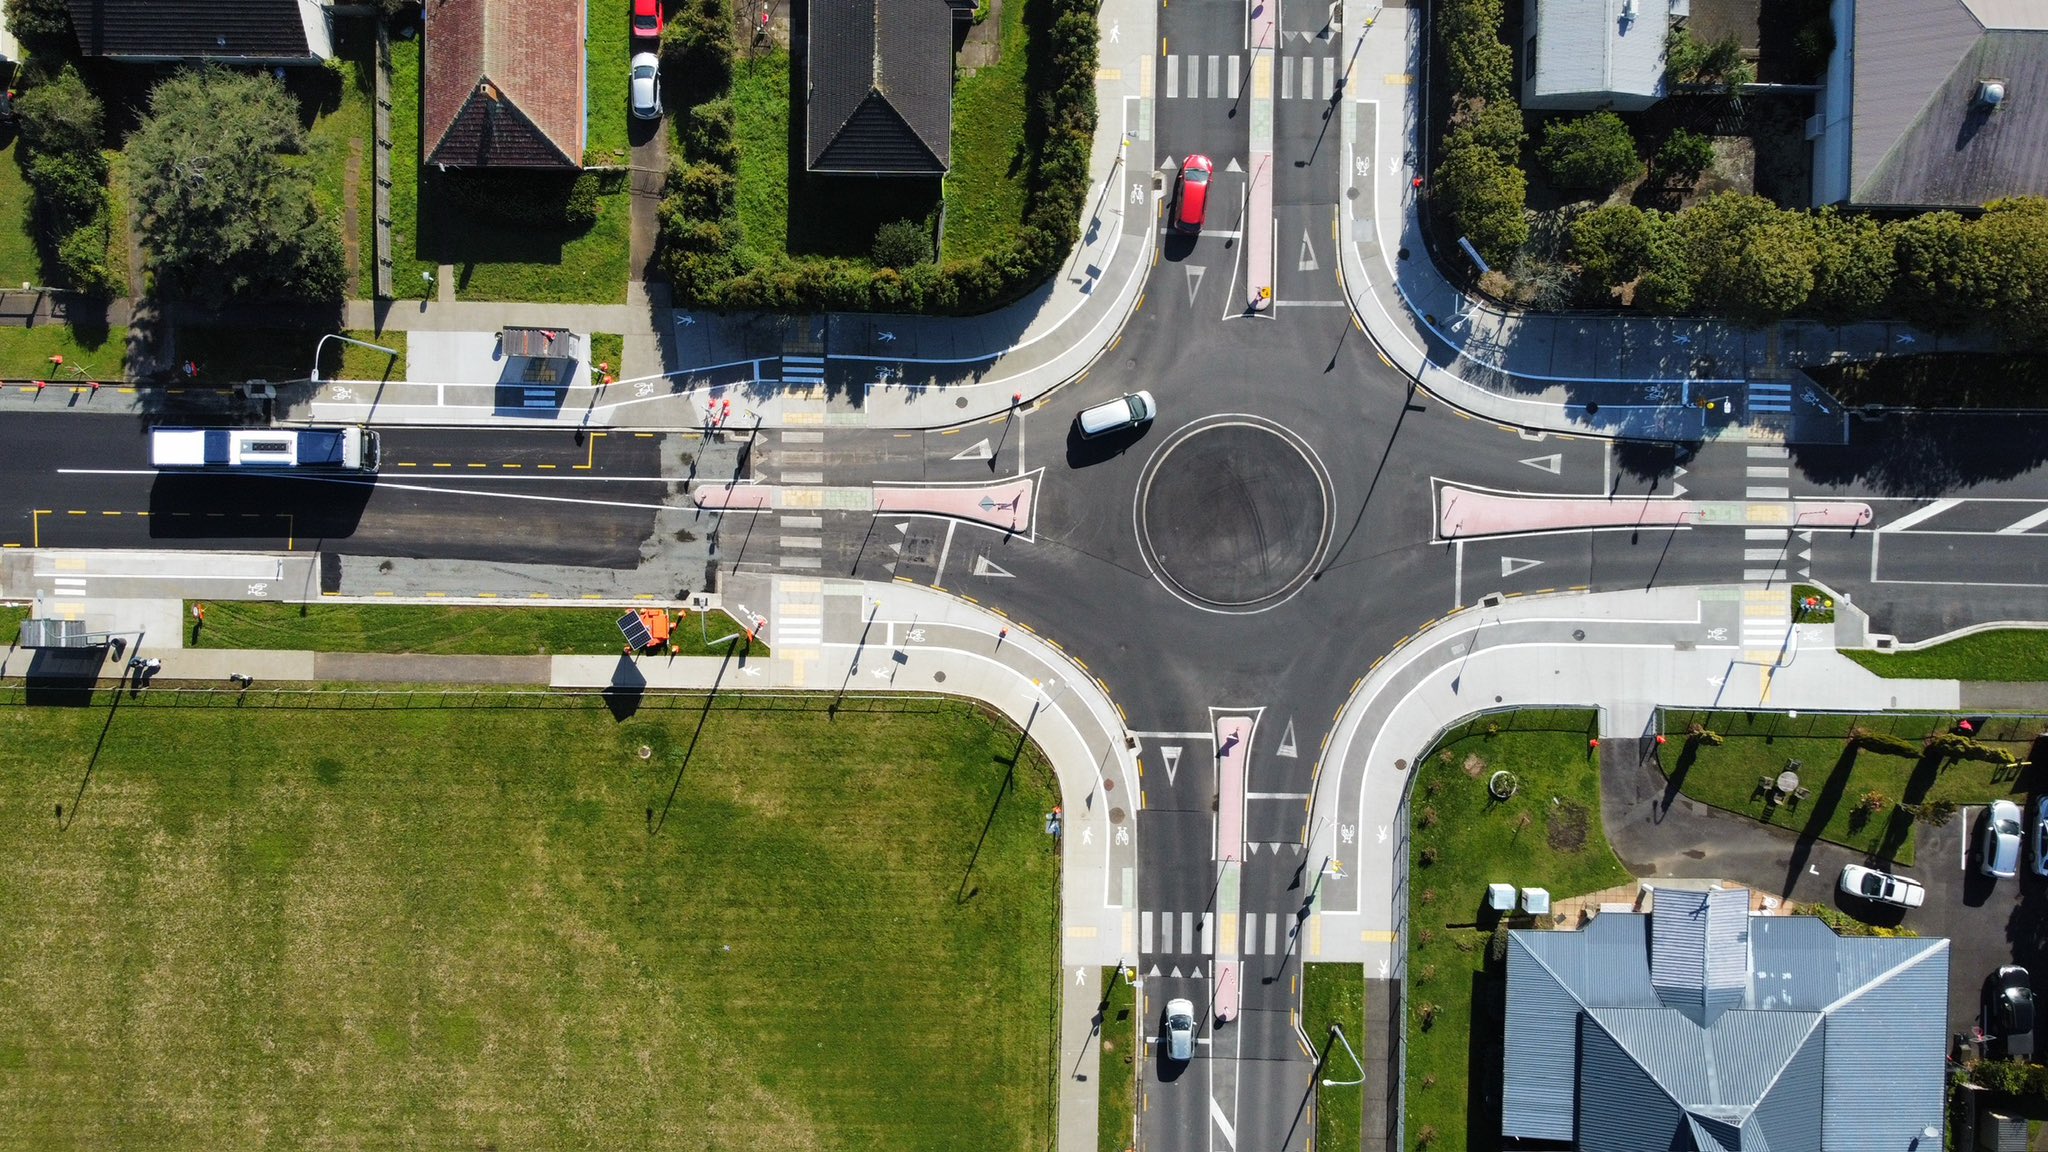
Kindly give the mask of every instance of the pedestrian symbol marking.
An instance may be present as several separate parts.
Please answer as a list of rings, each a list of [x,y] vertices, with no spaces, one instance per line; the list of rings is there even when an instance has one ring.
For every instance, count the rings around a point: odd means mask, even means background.
[[[1177,770],[1178,762],[1182,752],[1182,746],[1176,745],[1172,746],[1162,746],[1160,750],[1169,780],[1169,786],[1173,785]]]
[[[985,555],[977,555],[971,573],[976,576],[999,578],[1014,578],[1013,574],[990,561]]]
[[[1504,555],[1501,559],[1501,574],[1503,578],[1509,577],[1542,564],[1541,560],[1518,558]]]
[[[989,438],[984,438],[950,458],[955,461],[985,461],[993,458],[993,449]]]
[[[1552,454],[1545,456],[1525,459],[1518,461],[1522,464],[1556,475],[1561,474],[1561,454]]]
[[[1298,751],[1294,720],[1291,716],[1288,721],[1276,755],[1280,757],[1298,758]]]

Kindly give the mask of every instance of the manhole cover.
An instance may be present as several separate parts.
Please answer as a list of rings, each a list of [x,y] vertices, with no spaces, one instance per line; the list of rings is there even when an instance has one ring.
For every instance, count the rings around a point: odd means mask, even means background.
[[[1151,462],[1139,494],[1141,542],[1151,554],[1156,568],[1185,597],[1211,607],[1247,610],[1289,593],[1307,580],[1327,541],[1330,528],[1327,481],[1302,443],[1276,427],[1235,418],[1197,429],[1164,446]]]
[[[1116,786],[1114,780],[1105,779],[1103,782],[1103,787],[1105,791],[1113,791]]]
[[[943,671],[935,671],[933,677],[935,682],[943,683],[946,679],[946,673]]]
[[[963,408],[967,407],[969,402],[967,397],[961,396],[956,399],[956,407]]]
[[[1123,822],[1126,816],[1124,809],[1117,807],[1112,807],[1109,811],[1108,815],[1112,824],[1119,824]]]

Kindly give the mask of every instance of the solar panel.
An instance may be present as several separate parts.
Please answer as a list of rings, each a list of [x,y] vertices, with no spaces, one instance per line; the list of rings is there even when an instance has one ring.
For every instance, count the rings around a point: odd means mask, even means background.
[[[645,649],[653,643],[650,631],[636,612],[626,612],[618,618],[617,625],[629,646],[636,650]]]

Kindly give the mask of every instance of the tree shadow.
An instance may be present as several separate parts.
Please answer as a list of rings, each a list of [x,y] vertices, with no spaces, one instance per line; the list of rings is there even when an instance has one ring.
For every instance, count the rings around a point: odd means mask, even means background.
[[[968,883],[1004,798],[1014,787],[1016,768],[1028,739],[1031,724],[1042,709],[1042,702],[1034,702],[1032,711],[1021,731],[1016,746],[1007,758],[998,758],[997,762],[1005,764],[1006,770],[985,820],[984,826],[956,891],[955,904],[963,904],[978,894],[978,886],[970,891]]]
[[[1858,750],[1854,745],[1845,745],[1820,789],[1812,795],[1810,808],[1803,825],[1798,831],[1787,865],[1786,879],[1780,895],[1788,895],[1806,868],[1815,842],[1830,822],[1845,795]]]

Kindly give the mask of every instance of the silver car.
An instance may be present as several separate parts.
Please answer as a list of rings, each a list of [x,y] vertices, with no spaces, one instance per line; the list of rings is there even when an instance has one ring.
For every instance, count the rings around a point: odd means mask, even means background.
[[[1169,1001],[1166,1007],[1166,1035],[1169,1057],[1176,1061],[1188,1061],[1192,1055],[1195,1025],[1193,1003],[1185,998],[1177,998]]]
[[[1851,864],[1845,866],[1839,879],[1839,887],[1842,892],[1876,902],[1909,908],[1923,906],[1926,894],[1924,887],[1911,879],[1871,869],[1860,865]]]
[[[655,53],[643,52],[632,56],[629,66],[629,82],[630,108],[633,116],[641,119],[654,120],[661,118],[660,65],[659,58]]]
[[[2044,796],[2036,800],[2034,812],[2033,839],[2034,860],[2033,869],[2037,875],[2048,876],[2048,796]]]
[[[1987,875],[1997,878],[2009,878],[2016,874],[2020,852],[2021,832],[2021,815],[2019,807],[2009,800],[1994,800],[1987,808],[1981,841],[1981,868]]]

